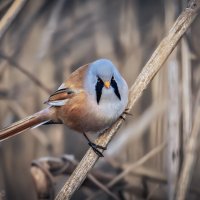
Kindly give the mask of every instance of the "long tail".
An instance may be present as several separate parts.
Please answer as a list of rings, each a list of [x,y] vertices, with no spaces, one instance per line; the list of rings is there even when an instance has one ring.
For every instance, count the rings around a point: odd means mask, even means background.
[[[48,109],[45,109],[41,111],[25,118],[17,122],[12,124],[6,128],[2,130],[0,130],[0,141],[6,140],[7,139],[22,132],[35,126],[38,126],[44,124],[49,121],[49,114]]]

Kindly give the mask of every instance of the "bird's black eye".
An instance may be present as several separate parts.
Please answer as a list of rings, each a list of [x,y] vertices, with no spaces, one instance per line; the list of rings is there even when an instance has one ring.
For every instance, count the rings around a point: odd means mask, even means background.
[[[103,84],[104,83],[100,77],[97,77],[97,83],[99,83]]]
[[[101,78],[97,77],[97,82],[102,82]]]

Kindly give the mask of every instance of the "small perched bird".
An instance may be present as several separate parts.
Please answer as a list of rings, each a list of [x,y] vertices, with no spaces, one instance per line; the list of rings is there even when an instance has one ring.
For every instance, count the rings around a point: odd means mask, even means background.
[[[74,71],[65,82],[61,84],[57,91],[53,93],[45,103],[49,106],[47,108],[11,125],[8,127],[0,131],[0,141],[4,140],[25,130],[33,127],[45,124],[65,124],[70,128],[84,134],[84,135],[88,141],[88,143],[99,156],[103,154],[97,149],[106,149],[93,143],[92,143],[86,134],[86,132],[100,132],[104,130],[114,123],[124,112],[128,101],[128,87],[126,82],[111,61],[106,59],[100,59],[83,66]]]

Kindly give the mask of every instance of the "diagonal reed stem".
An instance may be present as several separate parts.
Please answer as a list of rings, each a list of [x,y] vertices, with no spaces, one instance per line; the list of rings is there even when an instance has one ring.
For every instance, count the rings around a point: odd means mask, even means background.
[[[161,42],[147,63],[144,67],[133,85],[130,90],[129,103],[127,108],[129,112],[130,111],[143,92],[150,82],[160,69],[171,53],[183,35],[190,26],[193,21],[196,17],[198,13],[200,6],[200,0],[191,0],[188,5],[188,6],[179,16],[171,29],[168,34]],[[93,151],[91,147],[86,153],[82,160],[81,160],[79,164],[56,197],[56,200],[63,200],[70,199],[74,192],[79,188],[81,184],[85,179],[88,173],[93,167],[99,158]],[[100,135],[96,141],[96,144],[103,146],[107,146],[117,131],[121,126],[123,121],[122,119],[118,119],[115,124],[101,135]]]

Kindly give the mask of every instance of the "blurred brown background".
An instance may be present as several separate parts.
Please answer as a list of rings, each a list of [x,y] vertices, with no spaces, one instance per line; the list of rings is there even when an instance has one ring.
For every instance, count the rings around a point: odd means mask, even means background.
[[[178,15],[185,6],[186,1],[138,0],[111,1],[105,0],[98,1],[90,0],[44,0],[40,1],[26,0],[24,5],[4,35],[0,39],[0,127],[2,128],[14,122],[45,107],[43,103],[54,90],[79,66],[103,57],[112,60],[127,81],[129,86],[133,84],[137,76],[153,51],[170,28]],[[200,72],[199,68],[200,44],[200,27],[198,18],[193,25],[168,61],[166,65],[158,74],[140,99],[132,112],[133,116],[129,117],[105,153],[105,157],[97,165],[101,171],[115,174],[119,172],[114,168],[109,172],[105,162],[112,158],[124,169],[129,165],[133,163],[163,142],[167,142],[167,147],[146,162],[142,168],[159,179],[153,181],[148,176],[141,173],[131,173],[123,178],[129,187],[122,187],[117,195],[122,199],[171,199],[175,191],[175,186],[184,154],[184,146],[192,126],[196,99],[199,88]],[[30,167],[32,160],[47,156],[60,156],[64,154],[73,154],[79,161],[87,150],[88,146],[83,136],[61,125],[50,125],[29,131],[5,141],[0,144],[0,199],[37,199],[36,193],[30,173]],[[199,166],[197,162],[188,199],[200,199],[200,179]],[[0,17],[2,18],[13,3],[13,0],[0,0]],[[89,195],[81,188],[72,199],[87,199]],[[108,195],[103,194],[94,199],[111,199]],[[59,191],[62,185],[58,179],[56,183]],[[39,80],[43,86],[40,86],[34,82],[35,78]],[[136,194],[134,187],[139,189],[140,194]],[[96,192],[91,190],[89,194]],[[26,71],[32,75],[27,75]]]

